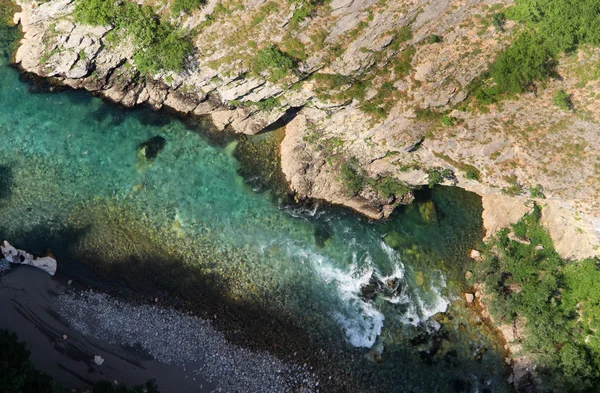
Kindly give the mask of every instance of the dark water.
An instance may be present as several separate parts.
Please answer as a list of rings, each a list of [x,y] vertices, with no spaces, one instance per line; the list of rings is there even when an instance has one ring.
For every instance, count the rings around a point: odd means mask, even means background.
[[[326,351],[341,348],[336,361],[347,364],[348,385],[373,391],[449,392],[504,391],[504,363],[485,327],[460,299],[468,249],[476,246],[481,237],[481,204],[478,196],[447,187],[423,193],[420,204],[399,210],[389,222],[371,222],[345,209],[290,206],[277,203],[269,192],[258,192],[239,175],[239,164],[233,156],[237,141],[222,147],[211,142],[196,128],[191,128],[178,119],[144,110],[124,111],[86,93],[69,91],[55,94],[20,80],[16,70],[0,65],[0,236],[23,248],[38,252],[49,246],[66,268],[121,280],[124,288],[150,287],[176,297],[191,297],[207,288],[223,300],[237,305],[240,313],[256,310],[276,315],[316,340],[311,344]],[[138,150],[146,141],[163,141],[146,158]],[[374,351],[384,353],[380,362],[372,361]],[[434,216],[423,213],[434,204]]]

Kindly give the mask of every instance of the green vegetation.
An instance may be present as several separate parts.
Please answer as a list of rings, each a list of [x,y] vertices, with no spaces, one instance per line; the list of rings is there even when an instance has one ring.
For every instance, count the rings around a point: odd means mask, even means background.
[[[412,39],[413,35],[412,34],[412,30],[410,26],[405,26],[397,31],[393,38],[392,42],[389,46],[392,51],[397,51],[400,47],[401,44]]]
[[[343,185],[347,191],[348,195],[351,196],[357,195],[364,187],[366,183],[366,175],[363,169],[361,169],[358,160],[354,157],[352,157],[342,164],[340,169],[341,171],[341,180]]]
[[[470,180],[481,181],[481,172],[475,167],[473,165],[467,164],[457,161],[446,155],[434,152],[434,156],[438,157],[438,158],[442,159],[461,171],[464,175],[466,179]],[[431,112],[436,115],[439,116],[439,113],[435,112]]]
[[[531,197],[534,198],[539,198],[544,199],[545,197],[544,192],[543,194],[543,189],[542,185],[538,184],[538,185],[530,187],[529,188],[529,192]]]
[[[398,91],[391,82],[385,82],[382,86],[375,97],[365,102],[361,105],[361,109],[366,113],[371,114],[379,118],[385,118],[388,114],[399,95]]]
[[[47,375],[36,370],[29,359],[30,352],[25,349],[24,343],[18,342],[16,335],[6,330],[0,330],[0,391],[5,392],[38,393],[57,393],[62,391],[54,386],[51,378]]]
[[[278,7],[277,3],[271,1],[264,4],[254,16],[251,22],[251,26],[255,26],[261,23],[270,13],[278,11]]]
[[[595,385],[600,378],[600,342],[595,331],[600,325],[600,271],[593,259],[577,263],[568,263],[560,258],[554,249],[551,239],[540,223],[541,209],[536,205],[532,211],[512,227],[514,234],[523,240],[519,242],[509,239],[509,229],[501,230],[489,245],[485,260],[476,267],[477,277],[485,282],[486,292],[490,295],[489,308],[494,319],[501,323],[509,323],[517,318],[525,322],[525,335],[522,342],[524,355],[534,357],[538,366],[536,370],[543,383],[542,389],[546,392],[568,392],[583,391]]]
[[[445,127],[455,126],[458,124],[458,120],[454,117],[449,115],[445,115],[441,117],[441,122]]]
[[[369,179],[368,182],[371,187],[378,192],[379,196],[384,199],[388,200],[392,197],[400,197],[410,192],[411,190],[407,184],[396,179],[391,177],[382,177],[378,179]]]
[[[433,34],[429,36],[429,43],[431,44],[440,43],[442,40],[440,36]]]
[[[493,15],[492,22],[493,26],[499,31],[503,31],[506,23],[506,15],[503,13],[496,13]]]
[[[359,162],[354,156],[342,163],[340,170],[342,183],[346,190],[349,196],[355,196],[367,185],[377,192],[382,199],[388,200],[393,197],[398,198],[408,193],[412,190],[407,184],[392,177],[387,176],[383,176],[376,178],[368,178],[365,172],[360,166]]]
[[[561,109],[564,110],[569,110],[573,109],[573,104],[570,95],[563,90],[558,90],[555,94],[553,98],[553,103]]]
[[[481,179],[481,175],[479,170],[473,166],[468,164],[464,164],[461,169],[466,179],[471,180],[480,181]]]
[[[173,0],[171,5],[171,9],[172,13],[178,15],[183,12],[188,13],[194,10],[199,8],[204,2],[204,0]]]
[[[527,32],[519,35],[512,45],[499,55],[495,63],[491,69],[491,74],[496,84],[497,93],[520,93],[532,86],[534,82],[543,81],[555,73],[556,61],[552,53],[544,43],[543,39],[536,34]]]
[[[454,172],[450,169],[439,167],[434,167],[426,170],[428,177],[428,185],[431,189],[436,185],[441,183],[446,180],[451,180],[455,178]]]
[[[503,188],[501,191],[503,194],[511,196],[516,196],[521,195],[523,191],[521,186],[518,182],[518,179],[516,175],[512,175],[512,176],[505,177],[505,179],[509,184],[509,186]]]
[[[257,102],[256,106],[257,105],[258,109],[265,111],[269,111],[276,108],[280,106],[280,103],[278,99],[274,97],[270,97],[270,98]]]
[[[395,76],[398,78],[403,78],[407,76],[412,69],[412,60],[416,52],[415,48],[411,46],[403,51],[395,58],[393,63]]]
[[[493,16],[493,24],[498,29],[503,29],[506,17],[513,19],[522,24],[522,31],[509,48],[499,54],[489,73],[494,83],[478,83],[474,91],[474,97],[484,105],[498,101],[503,95],[521,93],[526,90],[534,88],[536,83],[543,82],[556,75],[557,57],[562,53],[574,52],[581,44],[600,45],[600,31],[597,27],[600,19],[600,9],[596,0],[583,0],[574,2],[570,0],[517,0],[515,6],[509,8],[505,14],[499,12]]]
[[[54,383],[51,377],[35,369],[32,363],[29,359],[30,353],[25,347],[24,343],[18,341],[16,334],[0,328],[0,391],[4,392],[19,393],[60,393],[68,391],[63,389]],[[92,393],[159,393],[154,381],[149,381],[144,384],[129,388],[124,384],[120,384],[116,385],[108,381],[102,381],[93,385],[92,389]]]
[[[315,90],[319,98],[324,101],[331,100],[338,102],[346,102],[354,99],[359,100],[364,99],[367,87],[367,85],[364,81],[340,74],[335,74],[315,73],[310,78],[316,82]]]
[[[285,78],[294,66],[294,60],[288,55],[282,52],[277,48],[273,46],[269,46],[257,52],[252,64],[252,71],[258,74],[266,70],[271,71],[271,81],[275,82]]]
[[[183,32],[167,22],[161,21],[150,6],[140,6],[130,1],[117,2],[102,0],[78,0],[74,14],[77,21],[92,25],[112,25],[123,34],[131,35],[137,50],[134,59],[135,65],[141,73],[156,73],[162,71],[179,71],[183,70],[186,57],[191,54],[193,47],[191,41]]]

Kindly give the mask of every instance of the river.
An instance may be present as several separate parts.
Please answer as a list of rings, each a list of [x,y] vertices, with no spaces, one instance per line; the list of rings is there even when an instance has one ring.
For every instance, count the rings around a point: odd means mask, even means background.
[[[323,391],[500,392],[507,389],[504,360],[496,341],[474,312],[466,308],[460,294],[470,285],[463,278],[468,265],[467,250],[478,246],[482,236],[481,201],[477,196],[457,189],[441,187],[421,192],[415,205],[399,209],[389,221],[372,222],[348,210],[319,204],[293,205],[269,190],[255,187],[247,175],[243,177],[234,153],[240,142],[230,136],[216,137],[209,125],[143,109],[125,110],[80,91],[57,91],[36,81],[26,81],[5,62],[0,68],[0,236],[21,248],[40,254],[49,248],[58,260],[60,273],[130,301],[165,300],[165,307],[194,308],[206,319],[213,315],[213,325],[242,346],[260,347],[292,362],[295,350],[326,359],[314,367],[337,373],[334,379],[322,383]],[[139,152],[141,144],[150,141],[159,148],[155,158],[149,159]]]

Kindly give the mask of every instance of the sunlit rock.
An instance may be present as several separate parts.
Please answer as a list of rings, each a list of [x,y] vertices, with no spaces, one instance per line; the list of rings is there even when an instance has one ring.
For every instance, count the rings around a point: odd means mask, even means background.
[[[4,240],[0,246],[0,250],[5,260],[11,263],[29,265],[36,267],[52,275],[56,274],[57,264],[55,259],[49,256],[43,257],[35,257],[25,251],[17,249],[11,245],[8,241]]]

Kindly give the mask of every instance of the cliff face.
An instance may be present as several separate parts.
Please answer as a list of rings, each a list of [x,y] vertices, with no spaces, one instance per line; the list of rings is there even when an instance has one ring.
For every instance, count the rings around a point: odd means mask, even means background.
[[[21,22],[25,35],[15,59],[26,70],[76,88],[84,88],[128,107],[145,103],[157,108],[168,106],[186,114],[209,115],[216,127],[254,135],[287,114],[297,114],[287,126],[281,150],[282,171],[299,198],[319,198],[354,208],[376,219],[389,215],[397,203],[411,203],[406,187],[425,184],[448,168],[454,173],[439,179],[484,195],[488,231],[506,225],[508,211],[526,211],[527,196],[502,197],[501,190],[523,195],[530,186],[544,191],[545,221],[562,256],[579,258],[599,254],[600,169],[597,153],[600,149],[600,114],[597,107],[598,76],[585,71],[600,60],[600,52],[586,47],[560,63],[559,70],[562,79],[549,82],[545,89],[485,108],[459,107],[468,95],[470,85],[487,70],[489,62],[512,41],[516,28],[510,21],[501,30],[490,24],[493,15],[510,5],[512,1],[450,0],[335,0],[325,2],[211,0],[188,15],[170,13],[168,1],[145,1],[163,18],[189,32],[195,48],[183,71],[142,75],[136,68],[134,57],[137,49],[131,39],[109,26],[88,26],[74,22],[74,0],[20,0],[22,12],[15,18]],[[290,64],[256,67],[257,59],[270,48],[290,59]],[[552,104],[552,95],[559,89],[570,91],[576,111],[560,110]]]

